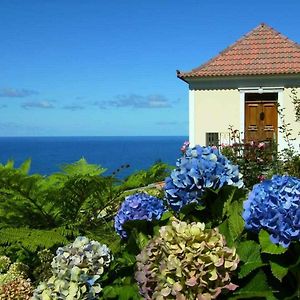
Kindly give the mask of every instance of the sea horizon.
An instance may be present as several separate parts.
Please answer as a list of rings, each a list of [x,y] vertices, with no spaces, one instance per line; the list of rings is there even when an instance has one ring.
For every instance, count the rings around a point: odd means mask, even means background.
[[[124,138],[129,137],[187,137],[184,135],[60,135],[49,135],[47,136],[0,136],[0,138],[24,138],[22,137],[28,138],[26,137],[33,138],[38,137],[38,138],[42,137],[43,138],[54,137],[58,138],[61,137],[65,138],[70,137],[126,137]]]
[[[62,165],[76,162],[83,157],[90,163],[99,165],[107,169],[106,174],[110,174],[124,165],[131,165],[128,169],[123,169],[119,176],[123,178],[134,172],[139,170],[148,168],[157,161],[161,161],[171,165],[175,165],[177,159],[180,155],[180,148],[183,142],[187,140],[187,136],[14,136],[9,137],[0,137],[0,163],[4,164],[9,160],[13,160],[18,168],[27,158],[32,160],[30,173],[38,173],[46,175],[60,171]]]

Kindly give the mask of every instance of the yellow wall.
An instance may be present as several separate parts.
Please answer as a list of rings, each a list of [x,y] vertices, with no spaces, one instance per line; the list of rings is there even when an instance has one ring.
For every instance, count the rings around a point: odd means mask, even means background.
[[[206,144],[206,132],[215,132],[228,133],[228,129],[229,125],[233,125],[234,129],[240,129],[240,92],[236,89],[228,89],[226,90],[194,90],[194,102],[195,108],[194,112],[195,126],[195,144],[204,145]]]
[[[290,123],[289,128],[293,129],[292,130],[291,132],[292,134],[291,138],[295,138],[296,139],[293,143],[296,150],[299,150],[299,145],[300,141],[299,137],[300,129],[300,122],[296,122],[295,119],[295,110],[294,105],[290,96],[292,95],[291,92],[292,88],[285,88],[283,92],[283,97],[282,101],[284,109],[285,118],[284,118],[286,123]],[[300,99],[300,88],[296,88],[298,99]],[[288,146],[285,143],[284,146]],[[282,120],[279,120],[279,124],[280,122]]]
[[[192,90],[194,101],[194,116],[195,124],[193,129],[194,133],[194,144],[206,145],[206,133],[209,132],[228,133],[229,125],[232,125],[234,129],[237,129],[243,132],[244,120],[240,113],[244,113],[244,111],[240,106],[240,93],[238,89],[217,89],[215,90]],[[300,122],[295,122],[295,109],[291,97],[291,88],[284,88],[283,92],[279,92],[278,97],[278,101],[283,108],[284,106],[285,122],[292,124],[288,127],[292,129],[292,134],[291,138],[296,138],[292,143],[296,150],[300,150],[300,135]],[[287,147],[282,133],[278,132],[278,137],[279,149],[281,150]],[[300,88],[297,88],[297,95],[300,100]],[[278,126],[280,126],[282,122],[280,118],[278,118]]]

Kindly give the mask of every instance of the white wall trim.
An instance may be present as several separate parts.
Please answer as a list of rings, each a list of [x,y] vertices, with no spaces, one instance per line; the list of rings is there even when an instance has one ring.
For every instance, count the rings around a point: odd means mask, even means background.
[[[278,146],[278,151],[280,151],[287,147],[287,145],[285,143],[283,134],[279,129],[282,125],[282,121],[279,115],[278,116],[278,142],[277,140]],[[279,108],[284,108],[284,95],[283,90],[282,90],[278,92],[278,100]]]
[[[196,126],[195,121],[195,91],[193,90],[189,90],[189,139],[190,145],[191,147],[195,146],[195,124]]]
[[[241,140],[244,140],[245,124],[245,92],[240,90],[240,126],[239,130],[240,132],[240,136]]]
[[[244,87],[246,88],[241,88],[237,89],[241,92],[246,93],[270,93],[275,92],[279,93],[279,92],[284,90],[284,87]]]

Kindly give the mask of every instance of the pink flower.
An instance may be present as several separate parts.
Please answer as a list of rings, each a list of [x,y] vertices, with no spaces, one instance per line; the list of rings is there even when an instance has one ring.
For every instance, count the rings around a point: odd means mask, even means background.
[[[263,175],[260,175],[256,178],[258,178],[260,182],[262,182],[267,178]]]
[[[190,142],[189,141],[185,141],[180,149],[183,153],[185,153],[190,144]]]

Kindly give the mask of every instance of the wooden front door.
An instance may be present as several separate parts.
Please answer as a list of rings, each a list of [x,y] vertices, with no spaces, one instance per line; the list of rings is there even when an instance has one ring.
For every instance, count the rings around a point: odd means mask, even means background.
[[[245,103],[245,142],[253,141],[257,142],[277,140],[278,122],[278,115],[277,110],[276,101],[249,101]]]

